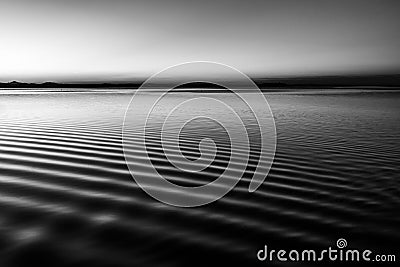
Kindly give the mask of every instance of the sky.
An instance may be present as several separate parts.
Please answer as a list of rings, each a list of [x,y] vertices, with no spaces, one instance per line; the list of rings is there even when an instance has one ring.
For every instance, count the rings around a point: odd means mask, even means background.
[[[230,1],[152,0],[135,1],[117,0],[0,0],[0,81],[69,81],[126,80],[146,77],[172,65],[190,61],[214,61],[230,65],[251,76],[270,77],[337,75],[390,74],[400,73],[400,0],[313,0],[274,1],[266,0],[254,1],[234,0]]]

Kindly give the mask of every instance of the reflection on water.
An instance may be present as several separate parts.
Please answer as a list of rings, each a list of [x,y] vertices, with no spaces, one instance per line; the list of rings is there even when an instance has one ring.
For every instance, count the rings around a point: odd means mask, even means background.
[[[200,265],[223,259],[227,262],[257,264],[255,253],[265,244],[277,248],[314,248],[330,246],[340,237],[345,237],[352,247],[395,253],[394,241],[399,241],[399,223],[400,119],[400,93],[370,93],[360,94],[290,94],[280,93],[267,96],[275,117],[278,137],[276,157],[269,176],[259,190],[251,194],[247,192],[249,177],[244,177],[235,188],[222,199],[204,207],[190,209],[176,208],[162,204],[154,200],[136,186],[127,169],[122,152],[121,130],[125,109],[130,99],[129,94],[73,93],[0,95],[0,134],[0,236],[1,266],[65,265],[138,266]],[[149,132],[148,136],[152,159],[162,173],[177,184],[196,185],[211,181],[224,169],[231,155],[224,131],[209,121],[196,121],[182,132],[182,147],[184,155],[195,160],[199,155],[197,141],[204,137],[213,137],[219,149],[214,165],[196,176],[178,172],[160,153],[159,131]],[[142,166],[138,156],[138,166],[146,177],[146,166]],[[176,98],[190,98],[191,94],[176,94]],[[206,112],[219,113],[207,107],[201,107]],[[231,96],[221,94],[225,99]]]

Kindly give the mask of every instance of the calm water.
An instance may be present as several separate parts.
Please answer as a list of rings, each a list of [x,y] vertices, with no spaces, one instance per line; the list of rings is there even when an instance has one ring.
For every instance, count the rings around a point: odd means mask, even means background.
[[[32,266],[36,264],[55,266],[71,265],[122,266],[186,266],[208,264],[218,261],[252,264],[257,264],[256,252],[266,244],[273,249],[288,248],[314,249],[334,246],[337,238],[346,238],[350,247],[373,250],[377,253],[396,254],[400,237],[400,93],[378,93],[292,94],[278,93],[267,96],[275,118],[278,138],[276,157],[269,176],[261,187],[254,193],[248,193],[249,177],[245,176],[234,189],[222,199],[207,206],[189,209],[170,207],[152,199],[135,184],[127,168],[122,151],[121,131],[125,109],[130,99],[129,93],[84,93],[6,94],[0,95],[0,266]],[[162,154],[158,124],[166,107],[187,98],[191,98],[194,94],[183,94],[174,96],[156,110],[154,123],[148,133],[149,153],[159,172],[178,184],[193,186],[212,181],[225,169],[228,159],[238,157],[230,153],[226,133],[216,124],[206,120],[193,123],[182,132],[182,152],[189,158],[197,158],[200,154],[197,144],[204,136],[213,138],[218,148],[215,164],[200,174],[187,174],[176,170]],[[226,94],[214,94],[237,107],[243,117],[250,116],[234,97]],[[224,116],[223,112],[199,105],[194,112]],[[258,135],[249,119],[248,127],[251,140],[257,142]],[[147,166],[141,165],[141,151],[138,151],[137,164],[145,177]],[[251,156],[247,172],[249,176],[255,161]],[[135,131],[128,136],[135,140]],[[142,94],[143,102],[148,96]]]

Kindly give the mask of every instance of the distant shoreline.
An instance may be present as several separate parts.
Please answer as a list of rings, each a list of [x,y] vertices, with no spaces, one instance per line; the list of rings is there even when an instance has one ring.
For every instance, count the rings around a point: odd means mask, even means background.
[[[348,87],[342,88],[307,88],[263,89],[259,89],[262,93],[267,95],[282,94],[299,94],[303,95],[308,94],[320,94],[324,95],[345,94],[381,93],[400,93],[400,87],[379,87],[374,88]],[[110,89],[104,88],[20,88],[4,89],[0,88],[0,95],[37,94],[75,94],[83,93],[86,94],[134,94],[138,89],[126,88],[114,88]],[[193,88],[191,89],[181,89],[169,92],[174,94],[178,93],[189,94],[219,94],[230,93],[225,89],[205,89]],[[166,90],[160,89],[149,89],[141,92],[146,94],[167,92]],[[259,92],[258,90],[248,89],[239,89],[238,91],[242,93],[254,93]]]
[[[261,78],[253,77],[252,80],[261,90],[282,90],[305,89],[315,89],[320,90],[321,88],[336,89],[360,88],[377,89],[396,89],[400,88],[400,74],[392,75],[378,75],[356,76],[326,76],[279,78]],[[84,82],[80,81],[72,82],[56,82],[50,81],[39,83],[31,83],[15,81],[7,82],[0,82],[0,90],[16,89],[20,90],[22,89],[31,90],[38,89],[42,90],[47,89],[57,90],[68,89],[83,89],[87,90],[91,89],[104,90],[138,89],[146,79],[137,79],[129,81],[102,81]],[[207,89],[221,89],[220,85],[206,82],[194,82],[186,84],[180,85],[176,87],[182,90]],[[171,77],[171,81],[167,81],[166,84],[148,84],[145,86],[154,89],[162,89],[174,83]],[[231,83],[235,81],[230,80]]]

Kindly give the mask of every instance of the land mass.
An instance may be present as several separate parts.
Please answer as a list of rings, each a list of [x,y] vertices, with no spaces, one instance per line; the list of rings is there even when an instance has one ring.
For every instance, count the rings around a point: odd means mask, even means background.
[[[276,78],[263,78],[253,77],[252,79],[259,88],[264,89],[284,89],[309,88],[311,89],[349,87],[385,87],[400,88],[400,74],[394,75],[384,75],[362,76],[326,76],[304,77]],[[63,88],[102,89],[138,89],[143,82],[87,82],[61,83],[55,82],[29,83],[14,81],[0,83],[0,89],[52,89]],[[198,88],[219,89],[222,87],[213,83],[197,82],[190,83],[178,86],[177,88],[182,89],[189,88],[194,89]],[[162,84],[160,85],[155,85],[155,88],[162,88]]]

